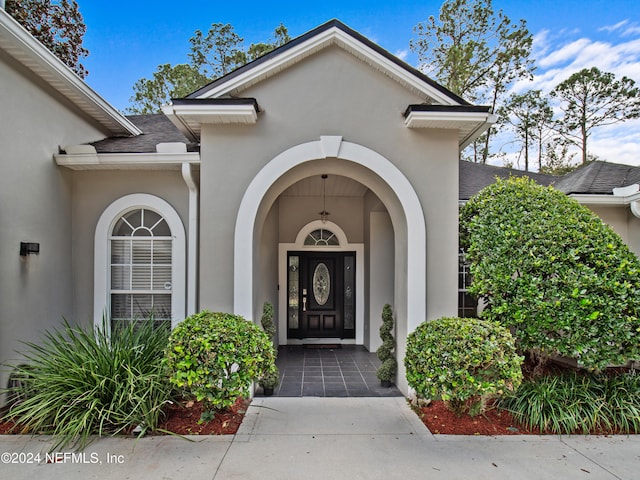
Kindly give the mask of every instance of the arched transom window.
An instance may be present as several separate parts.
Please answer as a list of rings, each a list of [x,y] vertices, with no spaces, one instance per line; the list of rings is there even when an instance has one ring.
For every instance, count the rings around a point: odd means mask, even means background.
[[[115,222],[110,238],[110,308],[112,328],[116,328],[124,322],[152,319],[156,325],[171,325],[173,284],[172,279],[172,244],[173,238],[167,221],[159,214],[152,210],[144,208],[139,208],[125,213]]]
[[[339,246],[339,239],[332,231],[325,229],[320,228],[313,231],[308,234],[304,241],[304,245],[311,246]]]

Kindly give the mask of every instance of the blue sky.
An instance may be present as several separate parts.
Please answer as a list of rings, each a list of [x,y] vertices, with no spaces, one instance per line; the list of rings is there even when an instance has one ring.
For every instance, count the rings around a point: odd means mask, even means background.
[[[413,27],[439,11],[441,0],[349,1],[324,0],[320,2],[296,1],[212,1],[116,0],[104,1],[78,0],[87,28],[84,45],[91,53],[84,63],[90,72],[86,82],[115,107],[124,110],[128,105],[135,80],[152,75],[159,64],[188,62],[189,39],[197,28],[206,33],[211,23],[230,23],[247,44],[269,40],[275,27],[283,22],[292,37],[300,35],[333,18],[337,18],[389,51],[415,66],[418,58],[409,50],[409,41],[414,38]],[[494,0],[494,9],[501,9],[513,20],[526,19],[529,30],[534,34],[534,55],[538,67],[534,81],[525,85],[516,85],[516,89],[539,88],[547,91],[574,72],[586,67],[597,66],[603,70],[630,77],[640,84],[640,5],[638,0]],[[608,160],[640,165],[640,120],[600,131],[592,144],[594,153]]]

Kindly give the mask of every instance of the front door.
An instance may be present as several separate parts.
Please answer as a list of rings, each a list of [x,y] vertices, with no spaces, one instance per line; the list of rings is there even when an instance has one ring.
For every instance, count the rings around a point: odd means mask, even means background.
[[[289,290],[289,315],[288,332],[289,338],[355,338],[355,252],[290,252],[288,256],[289,274],[288,282]]]

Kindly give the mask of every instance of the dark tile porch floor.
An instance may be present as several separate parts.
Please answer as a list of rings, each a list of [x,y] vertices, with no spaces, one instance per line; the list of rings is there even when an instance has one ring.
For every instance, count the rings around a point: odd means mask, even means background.
[[[301,346],[284,346],[279,348],[277,363],[280,373],[280,384],[274,391],[274,396],[287,397],[313,396],[326,397],[379,397],[402,396],[395,386],[384,388],[380,386],[380,381],[375,374],[380,362],[374,353],[367,351],[363,346],[349,345],[344,345],[340,348],[305,348]]]

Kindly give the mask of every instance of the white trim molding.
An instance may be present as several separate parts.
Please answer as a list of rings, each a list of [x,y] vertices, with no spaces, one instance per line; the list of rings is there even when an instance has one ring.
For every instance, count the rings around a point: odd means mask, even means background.
[[[128,170],[141,169],[164,170],[181,170],[183,163],[200,164],[200,152],[174,153],[99,153],[91,152],[87,149],[84,153],[64,154],[59,154],[53,155],[57,165],[68,168],[72,170]],[[77,151],[77,148],[71,148],[71,151]]]
[[[0,8],[0,49],[5,51],[43,80],[63,96],[70,100],[77,108],[91,117],[112,135],[140,135],[142,131],[87,85],[81,78],[30,34],[4,10]]]
[[[199,102],[195,100],[190,101],[182,99],[174,101],[171,105],[163,106],[162,111],[173,124],[188,138],[198,143],[200,139],[202,124],[213,124],[217,125],[234,124],[252,125],[258,121],[258,107],[255,99],[239,99],[235,101],[224,101],[233,99],[220,99],[209,102]]]
[[[185,234],[183,223],[174,208],[166,201],[156,196],[142,193],[137,193],[124,196],[116,200],[107,207],[99,218],[95,231],[94,246],[94,324],[98,327],[102,326],[103,315],[109,318],[110,264],[110,244],[109,239],[116,221],[124,214],[129,211],[141,208],[147,208],[156,212],[162,216],[170,227],[172,239],[172,328],[185,318],[186,279]]]
[[[449,129],[458,130],[459,134],[459,148],[462,150],[481,134],[497,121],[497,115],[487,112],[478,112],[459,110],[461,111],[410,111],[405,118],[405,126],[412,129]]]
[[[625,204],[629,204],[631,212],[636,218],[640,218],[640,184],[633,184],[628,186],[613,189],[613,195],[617,197],[622,198]]]
[[[402,246],[407,258],[406,269],[396,267],[396,275],[402,275],[396,283],[397,288],[402,285],[404,298],[398,300],[406,304],[406,319],[408,332],[413,331],[426,317],[426,227],[424,214],[418,197],[410,182],[394,164],[378,153],[366,147],[341,140],[338,147],[337,159],[342,162],[349,162],[374,173],[393,193],[401,211],[394,207],[390,211],[396,232],[406,232],[406,244]],[[270,191],[279,178],[296,167],[311,161],[327,158],[324,147],[327,143],[326,139],[301,144],[290,148],[278,155],[263,167],[253,179],[247,188],[240,205],[236,219],[234,242],[234,312],[246,318],[254,318],[254,265],[255,237],[256,224],[260,208],[265,198],[277,195],[282,192]],[[377,195],[382,187],[366,178],[361,181]],[[396,248],[396,256],[401,253]]]
[[[346,235],[340,226],[330,221],[324,222],[320,220],[315,220],[302,227],[298,232],[295,243],[280,243],[278,250],[278,269],[279,283],[282,287],[279,291],[279,333],[278,337],[280,345],[302,343],[287,338],[287,288],[287,252],[292,251],[308,251],[337,252],[335,251],[355,252],[356,258],[356,276],[355,280],[356,286],[356,316],[355,320],[356,330],[355,344],[363,345],[364,335],[365,282],[364,255],[364,244],[358,243],[349,243]],[[335,234],[339,242],[338,246],[315,246],[305,245],[304,241],[311,232],[321,228],[328,230]]]

